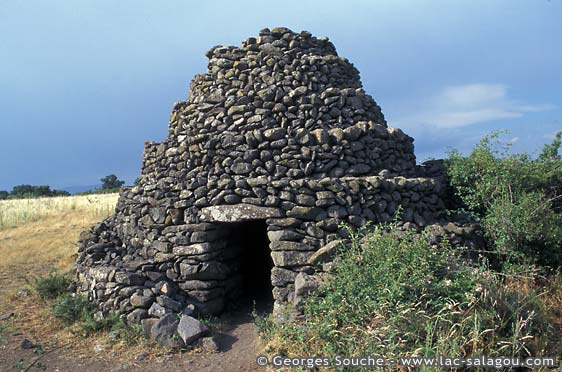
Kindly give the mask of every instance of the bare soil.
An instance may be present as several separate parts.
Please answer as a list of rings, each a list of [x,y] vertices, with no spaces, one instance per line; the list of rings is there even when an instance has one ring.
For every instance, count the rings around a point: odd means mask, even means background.
[[[105,355],[98,357],[79,357],[73,354],[72,346],[61,347],[53,349],[46,348],[42,352],[40,348],[25,349],[21,348],[21,341],[26,338],[25,334],[17,332],[3,332],[0,338],[0,372],[15,371],[24,371],[27,367],[29,371],[73,371],[86,372],[109,371],[165,371],[169,372],[182,371],[264,371],[265,368],[257,366],[256,361],[258,350],[258,339],[257,330],[252,318],[248,312],[239,311],[231,314],[227,314],[220,319],[224,325],[222,333],[216,335],[221,349],[219,353],[200,352],[178,353],[172,353],[154,358],[150,357],[141,361],[143,354],[128,359],[132,361],[109,358]],[[41,345],[42,340],[32,340],[36,345]]]

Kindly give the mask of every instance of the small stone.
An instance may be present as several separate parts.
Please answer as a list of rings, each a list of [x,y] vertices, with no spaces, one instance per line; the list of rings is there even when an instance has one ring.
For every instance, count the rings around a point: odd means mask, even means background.
[[[167,314],[154,324],[151,330],[151,337],[165,346],[173,348],[180,347],[182,346],[181,340],[177,336],[177,331],[179,320],[177,316],[173,314]]]
[[[136,294],[135,294],[131,296],[130,301],[132,306],[136,308],[148,308],[153,302],[153,298],[148,296],[144,296]]]
[[[384,169],[382,170],[377,174],[381,177],[385,178],[389,178],[391,177],[391,173],[388,169]]]
[[[172,311],[168,309],[155,302],[151,306],[148,311],[148,315],[160,318],[167,314],[171,312]]]
[[[30,294],[28,290],[22,289],[23,290],[18,290],[16,294],[17,297],[26,297],[30,295],[28,294]]]
[[[329,140],[329,136],[327,131],[322,129],[317,129],[309,133],[317,140],[315,141],[319,144],[327,144]]]
[[[307,244],[299,243],[301,242],[285,241],[271,241],[270,246],[271,250],[276,251],[281,251],[279,250],[288,251],[309,251],[314,250],[314,248]]]
[[[23,339],[20,345],[22,349],[31,349],[35,346],[33,342],[31,340],[27,339]]]
[[[246,163],[237,163],[233,165],[232,165],[231,169],[233,173],[240,175],[243,174],[247,174],[251,172],[252,168],[252,167],[250,164]]]
[[[264,131],[264,137],[270,141],[274,141],[282,139],[285,137],[286,133],[285,129],[281,128],[271,128],[273,129],[268,129]]]
[[[148,317],[148,311],[145,309],[136,308],[138,309],[136,309],[132,311],[126,316],[127,322],[132,323],[140,323],[141,320]]]
[[[203,337],[205,338],[201,338],[200,343],[201,347],[204,351],[213,352],[219,352],[220,348],[217,341],[216,341],[214,337]]]
[[[244,105],[240,105],[236,106],[233,106],[229,108],[227,113],[230,117],[232,115],[244,113],[246,110],[246,106]]]
[[[177,312],[181,311],[183,307],[181,303],[167,296],[158,296],[157,299],[157,303],[162,306],[175,312]]]
[[[267,236],[268,234],[268,238],[271,242],[276,241],[295,241],[299,240],[303,238],[303,235],[298,233],[291,230],[277,230],[275,231],[268,231]]]
[[[141,325],[143,328],[145,335],[150,336],[151,334],[152,327],[160,320],[156,318],[147,318],[142,320],[141,321]]]
[[[165,281],[159,281],[155,286],[155,290],[156,290],[158,294],[163,294],[169,296],[175,295],[174,294],[173,286],[172,288],[170,284],[171,283],[169,283]]]
[[[142,353],[138,355],[134,358],[138,361],[140,361],[144,360],[148,357],[148,353]]]
[[[182,313],[183,315],[192,316],[195,314],[195,310],[196,310],[194,305],[193,304],[189,304],[183,309]]]
[[[285,269],[278,267],[274,267],[271,271],[271,281],[272,285],[280,287],[284,287],[291,283],[293,283],[297,274],[294,271]]]
[[[287,111],[287,110],[286,106],[281,103],[276,103],[274,106],[272,111],[275,113],[278,113]]]
[[[304,207],[298,206],[287,212],[287,216],[290,217],[294,217],[301,218],[304,220],[316,220],[324,211],[321,209],[313,207]]]
[[[96,343],[93,348],[93,351],[96,353],[100,353],[104,351],[105,351],[105,346],[99,343]]]
[[[307,274],[301,271],[295,278],[295,295],[300,296],[304,296],[312,292],[317,290],[321,283],[320,281],[313,276]]]
[[[321,248],[312,255],[308,261],[308,264],[313,265],[324,263],[331,261],[334,257],[338,247],[342,244],[342,240],[336,240],[327,244]]]
[[[0,321],[4,321],[10,319],[13,315],[14,317],[14,313],[12,312],[8,312],[10,313],[7,313],[0,315]]]
[[[352,141],[356,140],[360,137],[362,132],[360,127],[356,125],[355,125],[348,127],[343,130],[344,136],[347,140]]]
[[[299,86],[290,92],[289,95],[291,97],[296,97],[301,96],[307,93],[308,89],[306,86]]]

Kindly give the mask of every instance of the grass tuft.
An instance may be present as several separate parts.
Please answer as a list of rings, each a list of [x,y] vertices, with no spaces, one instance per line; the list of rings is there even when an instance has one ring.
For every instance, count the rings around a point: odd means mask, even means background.
[[[33,288],[39,297],[43,299],[54,299],[58,297],[64,293],[68,291],[68,288],[71,283],[70,277],[66,274],[61,273],[54,271],[46,276],[41,276],[33,279]]]

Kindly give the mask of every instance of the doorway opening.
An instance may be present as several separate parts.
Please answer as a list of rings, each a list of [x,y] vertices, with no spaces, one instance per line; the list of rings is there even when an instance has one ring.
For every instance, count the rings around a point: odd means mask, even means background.
[[[265,220],[254,220],[233,224],[232,229],[234,237],[233,241],[238,246],[239,252],[239,269],[241,289],[241,306],[253,306],[259,313],[267,312],[271,312],[273,308],[273,300],[271,278],[271,271],[273,267],[273,262],[270,254],[269,241],[267,234],[267,225]]]

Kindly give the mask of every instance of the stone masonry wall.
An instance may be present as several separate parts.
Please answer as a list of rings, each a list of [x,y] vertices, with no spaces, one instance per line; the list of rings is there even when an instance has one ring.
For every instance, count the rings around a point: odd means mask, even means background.
[[[322,271],[318,258],[337,243],[349,238],[341,223],[357,227],[367,223],[389,222],[400,208],[403,222],[422,227],[437,220],[445,210],[442,198],[442,177],[416,165],[412,139],[400,130],[388,127],[379,106],[363,91],[358,72],[349,61],[337,55],[335,48],[326,38],[316,38],[307,32],[295,33],[285,28],[263,29],[258,37],[245,40],[241,47],[215,47],[208,52],[209,63],[207,73],[196,76],[191,85],[188,100],[174,104],[167,138],[160,143],[146,142],[139,187],[123,188],[114,216],[81,235],[77,262],[78,290],[92,298],[104,314],[115,310],[133,322],[189,310],[201,314],[218,314],[242,292],[239,275],[239,258],[244,246],[238,244],[232,224],[256,219],[266,222],[273,267],[271,274],[276,310],[295,302],[295,281],[298,274]]]

